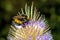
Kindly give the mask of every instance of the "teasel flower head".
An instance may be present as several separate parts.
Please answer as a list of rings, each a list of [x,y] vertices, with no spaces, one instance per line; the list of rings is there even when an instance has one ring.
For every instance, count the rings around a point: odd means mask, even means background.
[[[21,12],[18,12],[17,16],[14,16],[13,19],[12,24],[7,37],[8,40],[53,40],[51,33],[51,30],[49,30],[50,28],[46,20],[45,21],[45,17],[44,19],[43,16],[39,14],[41,12],[37,12],[37,11],[36,7],[33,7],[34,2],[33,4],[32,2],[31,8],[29,5],[28,7],[26,3],[25,7],[25,11],[24,12],[22,8],[21,7]]]

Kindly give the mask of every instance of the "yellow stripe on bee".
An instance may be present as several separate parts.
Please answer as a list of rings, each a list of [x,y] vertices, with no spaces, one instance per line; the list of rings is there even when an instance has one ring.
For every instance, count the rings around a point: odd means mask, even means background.
[[[22,24],[22,21],[21,21],[16,18],[15,19],[14,21],[18,23],[18,24]]]

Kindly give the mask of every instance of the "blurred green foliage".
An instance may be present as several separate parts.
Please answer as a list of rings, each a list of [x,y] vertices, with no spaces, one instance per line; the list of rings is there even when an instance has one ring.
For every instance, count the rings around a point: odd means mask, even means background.
[[[26,2],[29,4],[27,5],[31,5],[32,1],[34,2],[34,6],[36,6],[39,12],[40,10],[41,14],[45,15],[45,16],[48,21],[49,25],[50,25],[53,37],[54,40],[60,40],[60,0],[0,0],[0,40],[7,40],[7,35],[11,24],[12,18],[13,16],[17,14],[18,11],[20,11],[20,8],[24,8]]]

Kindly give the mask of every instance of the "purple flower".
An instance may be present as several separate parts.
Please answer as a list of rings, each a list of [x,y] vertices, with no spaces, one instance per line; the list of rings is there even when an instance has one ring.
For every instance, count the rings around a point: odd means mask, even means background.
[[[48,26],[48,23],[45,21],[45,19],[42,19],[43,17],[39,16],[38,12],[37,11],[35,7],[33,11],[33,3],[32,2],[31,11],[29,6],[27,7],[27,4],[25,5],[25,12],[26,14],[24,14],[23,10],[21,9],[22,13],[20,14],[19,12],[19,15],[17,15],[18,17],[17,19],[21,17],[21,14],[23,14],[26,15],[27,17],[26,19],[29,19],[29,21],[27,23],[23,23],[22,25],[19,25],[19,26],[14,23],[14,25],[11,26],[10,30],[8,35],[8,40],[53,40],[53,38],[51,33],[51,30],[50,31]],[[19,20],[16,21],[19,23]],[[23,20],[26,21],[26,20]],[[23,17],[24,18],[24,17]],[[20,21],[21,22],[21,21]],[[48,30],[49,30],[49,31]]]
[[[46,29],[47,26],[46,25],[45,21],[43,20],[39,21],[30,21],[28,24],[28,26],[31,26],[33,23],[33,27],[36,29],[38,27],[42,30]],[[38,34],[36,37],[36,40],[53,40],[53,38],[51,34],[51,31],[47,31],[47,32],[41,35]],[[32,40],[32,36],[30,37],[31,39],[29,40]]]

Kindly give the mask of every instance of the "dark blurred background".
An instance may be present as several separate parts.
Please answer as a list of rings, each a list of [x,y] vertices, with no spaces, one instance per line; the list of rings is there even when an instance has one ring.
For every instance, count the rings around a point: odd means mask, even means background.
[[[51,28],[52,33],[53,37],[54,40],[60,40],[60,0],[0,0],[0,40],[7,40],[7,35],[12,21],[12,17],[17,14],[18,11],[20,11],[20,8],[24,8],[26,2],[29,3],[27,4],[31,6],[32,1],[33,1],[35,6],[37,7],[38,11],[40,11],[41,14],[45,15],[46,18]]]

